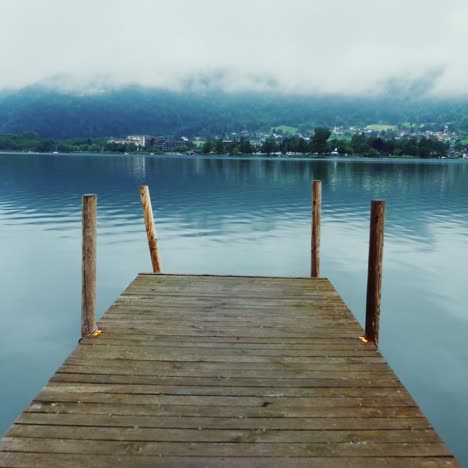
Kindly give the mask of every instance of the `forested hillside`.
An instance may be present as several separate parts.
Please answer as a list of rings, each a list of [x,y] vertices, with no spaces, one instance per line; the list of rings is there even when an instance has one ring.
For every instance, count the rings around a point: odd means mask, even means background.
[[[77,95],[63,93],[36,86],[13,92],[3,92],[0,96],[0,133],[17,133],[32,131],[49,138],[123,136],[134,133],[160,134],[169,135],[206,136],[221,135],[228,132],[268,130],[274,126],[288,125],[301,129],[310,129],[316,126],[332,127],[336,125],[357,126],[380,123],[400,125],[405,122],[420,124],[434,123],[441,127],[448,122],[454,130],[468,132],[468,100],[447,100],[411,99],[397,93],[376,98],[329,96],[288,96],[254,93],[230,94],[214,91],[203,94],[192,92],[176,92],[132,86],[99,94]]]

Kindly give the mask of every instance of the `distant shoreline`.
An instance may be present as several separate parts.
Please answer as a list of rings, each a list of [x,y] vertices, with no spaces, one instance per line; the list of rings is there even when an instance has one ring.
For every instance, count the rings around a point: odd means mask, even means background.
[[[23,151],[0,150],[0,154],[36,155],[63,156],[121,156],[136,157],[140,156],[151,157],[169,157],[191,159],[203,158],[204,159],[241,159],[246,160],[250,159],[287,160],[331,160],[335,161],[342,160],[371,160],[375,161],[382,160],[406,160],[431,161],[448,160],[452,161],[459,160],[464,160],[468,161],[468,158],[458,157],[439,157],[425,158],[417,156],[382,156],[372,157],[356,155],[332,155],[326,154],[320,155],[300,154],[288,155],[284,154],[280,155],[256,154],[240,154],[236,155],[224,154],[206,154],[198,153],[189,155],[182,153],[175,153],[171,152],[163,153],[132,152],[133,153],[111,152],[45,152]]]

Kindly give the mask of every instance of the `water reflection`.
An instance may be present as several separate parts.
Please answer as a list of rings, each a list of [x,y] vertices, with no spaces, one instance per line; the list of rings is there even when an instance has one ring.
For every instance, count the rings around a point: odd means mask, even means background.
[[[438,161],[260,160],[203,158],[33,155],[0,155],[0,283],[2,328],[9,331],[1,339],[0,362],[4,379],[11,384],[0,389],[0,415],[0,432],[4,431],[73,348],[79,331],[80,273],[81,194],[98,193],[98,307],[101,314],[138,272],[150,270],[138,191],[139,184],[150,184],[165,270],[169,272],[292,275],[308,275],[310,235],[310,184],[313,179],[323,180],[322,273],[331,279],[362,324],[366,278],[369,206],[371,198],[387,199],[385,262],[382,321],[382,351],[460,460],[468,463],[468,452],[462,440],[468,429],[468,407],[464,399],[468,389],[468,375],[466,371],[468,324],[466,276],[468,260],[468,164],[463,161]]]

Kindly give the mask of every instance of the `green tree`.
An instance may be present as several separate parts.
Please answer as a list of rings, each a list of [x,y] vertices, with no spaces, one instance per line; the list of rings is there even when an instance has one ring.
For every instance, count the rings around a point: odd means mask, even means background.
[[[420,139],[418,146],[418,156],[422,158],[426,158],[430,157],[432,151],[432,147],[431,142],[430,140],[424,137]]]
[[[362,133],[360,134],[354,134],[352,137],[351,142],[351,146],[353,153],[353,154],[360,155],[365,155],[368,153],[370,146],[367,137]]]
[[[55,142],[51,140],[43,140],[34,147],[35,151],[40,152],[50,152],[55,150],[56,148]]]
[[[464,148],[464,146],[459,138],[455,141],[454,148],[457,151],[462,151]]]
[[[71,145],[63,143],[59,143],[57,146],[57,151],[64,153],[72,152],[73,151],[73,147]]]
[[[240,153],[245,154],[250,154],[254,152],[254,149],[250,141],[250,140],[247,139],[243,137],[241,137],[239,144],[239,149]]]
[[[402,141],[400,146],[402,155],[415,156],[419,155],[418,154],[418,144],[416,138],[410,138]]]
[[[214,153],[220,155],[225,153],[225,150],[223,142],[221,139],[217,139],[214,143],[214,147],[213,149]]]
[[[266,154],[270,155],[272,153],[278,151],[278,146],[274,137],[272,136],[268,136],[262,144],[261,151]]]
[[[327,143],[331,133],[329,129],[324,127],[317,127],[314,129],[314,133],[311,140],[311,151],[314,153],[323,154],[329,152],[329,148]]]
[[[122,145],[126,147],[125,148],[126,152],[136,152],[138,149],[137,145],[136,145],[132,143],[130,144]]]
[[[385,144],[383,139],[379,137],[375,138],[371,141],[371,147],[377,151],[378,153],[382,153],[384,149]]]
[[[339,154],[341,155],[345,155],[353,154],[353,150],[352,149],[349,141],[342,139],[333,138],[329,143],[330,148],[334,150],[335,148],[337,149]]]
[[[297,147],[297,152],[304,154],[308,153],[309,152],[309,148],[307,143],[303,138],[299,138],[298,140]]]
[[[203,145],[202,150],[202,152],[205,154],[210,154],[214,149],[214,145],[212,140],[208,139],[208,141],[207,139]]]
[[[279,149],[283,155],[290,151],[290,138],[286,137],[280,142],[279,147]]]

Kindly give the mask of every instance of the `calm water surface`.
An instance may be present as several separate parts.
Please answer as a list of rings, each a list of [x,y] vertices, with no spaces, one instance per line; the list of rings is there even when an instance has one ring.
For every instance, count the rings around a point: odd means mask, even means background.
[[[312,179],[323,180],[322,275],[330,278],[362,325],[364,317],[370,199],[383,197],[387,202],[381,334],[381,350],[455,455],[468,466],[468,283],[468,161],[404,161],[187,159],[174,157],[34,155],[0,154],[0,315],[2,335],[0,339],[0,435],[5,431],[76,345],[80,329],[81,194],[98,193],[98,310],[101,315],[138,272],[151,270],[137,186],[150,184],[159,237],[163,265],[165,272],[283,275],[309,275],[310,185]]]

